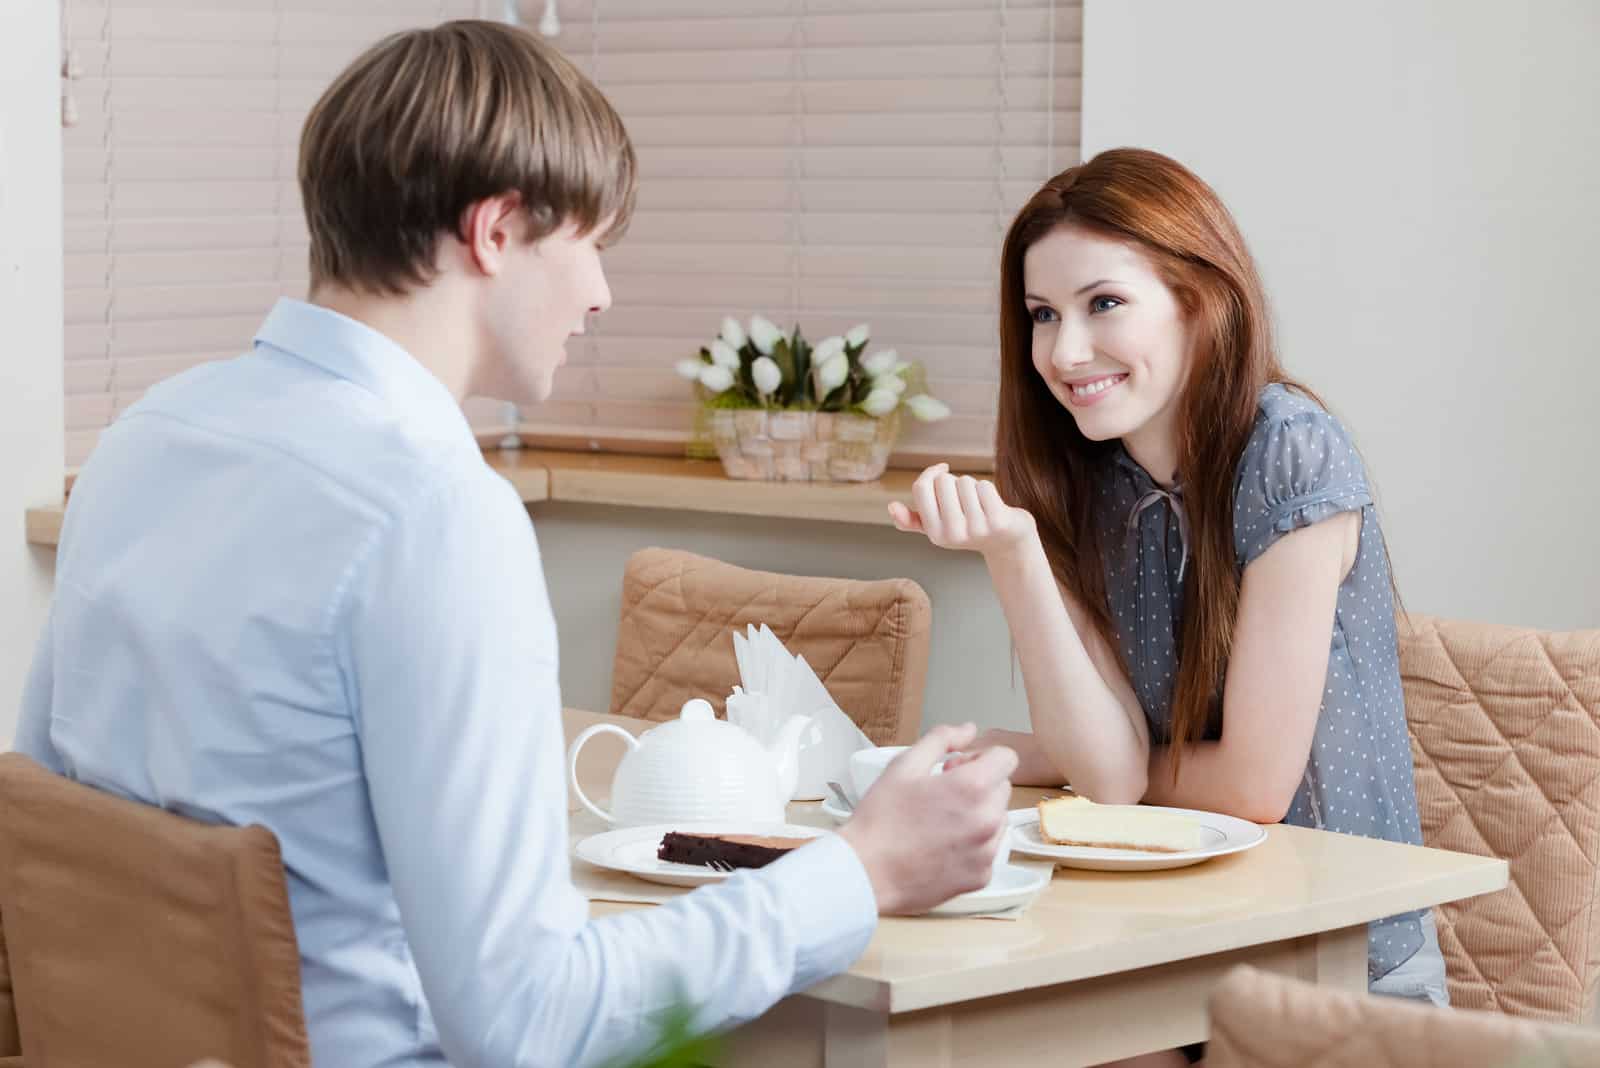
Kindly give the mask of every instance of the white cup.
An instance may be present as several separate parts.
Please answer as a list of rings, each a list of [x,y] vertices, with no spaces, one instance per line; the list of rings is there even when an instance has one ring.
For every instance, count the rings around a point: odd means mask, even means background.
[[[851,754],[849,761],[849,786],[853,794],[852,801],[858,804],[888,765],[909,747],[905,746],[881,746],[863,748]],[[1010,849],[1010,835],[1008,826],[1007,833],[1003,836],[992,865],[991,883],[1009,863]],[[932,766],[931,774],[940,774],[943,770],[943,761]]]
[[[907,746],[879,746],[860,749],[850,755],[848,765],[852,802],[858,804],[889,763],[910,747]]]

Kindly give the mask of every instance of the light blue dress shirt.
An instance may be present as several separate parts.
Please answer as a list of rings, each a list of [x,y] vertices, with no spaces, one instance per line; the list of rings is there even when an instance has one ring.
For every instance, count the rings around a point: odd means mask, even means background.
[[[209,822],[266,825],[280,840],[301,956],[304,1001],[314,1062],[338,1068],[453,1064],[458,1067],[592,1064],[635,1047],[674,1000],[688,999],[708,1027],[737,1023],[852,963],[877,922],[873,891],[853,850],[833,835],[772,865],[656,907],[594,921],[571,881],[556,633],[532,526],[517,493],[484,463],[458,405],[442,384],[396,344],[362,324],[320,307],[286,299],[268,317],[247,355],[195,369],[153,389],[108,430],[75,485],[62,536],[52,612],[25,690],[17,748],[72,779]]]

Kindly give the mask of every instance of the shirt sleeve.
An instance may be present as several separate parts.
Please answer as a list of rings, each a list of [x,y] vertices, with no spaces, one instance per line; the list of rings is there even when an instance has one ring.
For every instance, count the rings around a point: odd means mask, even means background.
[[[1352,441],[1337,420],[1329,413],[1309,402],[1288,414],[1263,419],[1250,438],[1240,462],[1235,491],[1234,538],[1238,566],[1243,570],[1285,534],[1345,511],[1358,510],[1372,504],[1364,467]]]
[[[430,492],[379,534],[352,579],[342,638],[372,810],[402,919],[445,1054],[458,1067],[592,1064],[630,1052],[653,1037],[656,1018],[675,1005],[688,1006],[703,1029],[726,1027],[757,1016],[776,1001],[848,966],[865,947],[876,924],[876,904],[863,868],[849,845],[833,834],[759,871],[743,873],[660,906],[590,921],[587,902],[571,882],[557,639],[533,530],[521,501],[503,482],[487,472],[477,481]]]
[[[64,773],[64,765],[50,737],[54,686],[53,669],[53,624],[54,614],[53,605],[38,643],[24,687],[14,749],[60,775]]]

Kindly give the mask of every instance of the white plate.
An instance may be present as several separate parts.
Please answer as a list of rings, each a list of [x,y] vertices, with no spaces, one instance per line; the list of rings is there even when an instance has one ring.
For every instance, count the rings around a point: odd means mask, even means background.
[[[930,910],[929,914],[950,916],[997,912],[1026,903],[1049,882],[1053,874],[1052,870],[1035,870],[1008,863],[991,882],[982,889],[958,896]]]
[[[1012,825],[1011,840],[1013,853],[1052,859],[1060,866],[1080,869],[1110,871],[1139,871],[1178,868],[1253,848],[1266,840],[1267,832],[1262,826],[1232,816],[1196,810],[1150,806],[1156,810],[1191,816],[1200,822],[1205,844],[1198,850],[1172,853],[1059,845],[1046,842],[1040,835],[1037,809],[1015,810],[1010,814]]]
[[[836,823],[843,823],[850,819],[853,813],[843,808],[835,797],[830,796],[823,799],[821,803],[821,810]]]
[[[792,824],[719,822],[705,823],[688,822],[645,826],[603,832],[582,839],[574,847],[575,855],[593,865],[626,873],[651,882],[677,886],[697,886],[727,879],[731,873],[720,872],[704,866],[662,861],[656,855],[663,836],[670,831],[700,834],[731,834],[809,838],[831,833],[821,828]]]

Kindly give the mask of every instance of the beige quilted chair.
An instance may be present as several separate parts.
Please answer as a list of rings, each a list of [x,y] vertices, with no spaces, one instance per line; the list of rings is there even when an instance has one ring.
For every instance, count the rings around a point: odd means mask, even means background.
[[[794,576],[750,570],[683,551],[650,548],[634,553],[626,563],[610,707],[613,714],[660,720],[676,716],[687,699],[704,696],[717,706],[739,680],[730,633],[751,623],[766,623],[791,651],[804,656],[840,706],[876,744],[909,744],[919,732],[931,628],[931,605],[923,589],[908,578],[868,581]]]
[[[0,907],[5,951],[0,958],[0,1065],[34,1068],[178,1068],[210,1057],[224,1057],[238,1068],[308,1068],[310,1061],[301,997],[299,956],[277,841],[265,827],[215,827],[98,791],[53,774],[19,753],[0,754]]]
[[[1492,1013],[1446,1010],[1385,998],[1331,990],[1242,966],[1229,973],[1210,997],[1210,1031],[1206,1068],[1593,1068],[1600,1063],[1600,1033],[1575,1027],[1515,1019]]]
[[[1600,630],[1555,633],[1412,616],[1400,629],[1400,662],[1415,765],[1423,838],[1428,846],[1507,858],[1511,883],[1504,891],[1441,906],[1436,912],[1453,1005],[1566,1023],[1592,1020],[1600,987]]]

